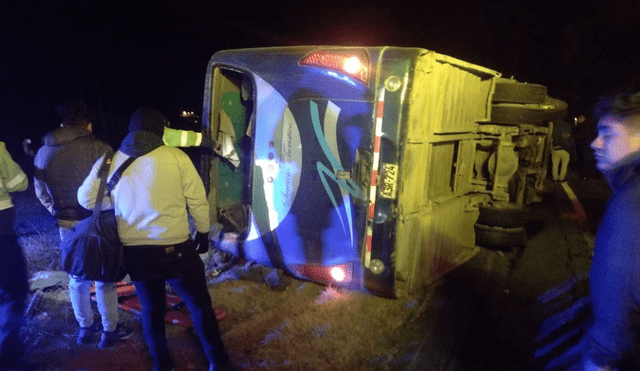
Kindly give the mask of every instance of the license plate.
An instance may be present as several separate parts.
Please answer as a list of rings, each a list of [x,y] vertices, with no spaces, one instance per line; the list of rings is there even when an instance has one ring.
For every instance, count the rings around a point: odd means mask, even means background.
[[[383,164],[383,181],[381,189],[381,196],[385,198],[392,199],[396,199],[396,188],[398,172],[398,164]]]

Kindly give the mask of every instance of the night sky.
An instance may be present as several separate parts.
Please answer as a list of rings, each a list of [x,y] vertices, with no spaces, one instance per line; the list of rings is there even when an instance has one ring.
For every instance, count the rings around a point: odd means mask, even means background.
[[[82,99],[98,111],[96,135],[116,147],[124,135],[130,114],[139,106],[150,105],[162,109],[174,123],[183,109],[201,112],[206,64],[215,51],[233,48],[309,44],[414,46],[428,49],[493,69],[522,81],[546,85],[551,96],[568,101],[571,116],[588,110],[598,96],[640,77],[638,62],[640,55],[640,0],[553,1],[513,0],[446,1],[446,5],[428,5],[429,1],[412,2],[397,1],[360,3],[367,6],[332,6],[330,2],[299,1],[297,6],[281,6],[276,2],[262,2],[258,7],[237,1],[159,1],[146,3],[80,2],[5,0],[0,7],[0,140],[7,142],[12,151],[19,150],[22,138],[37,139],[60,123],[54,109],[63,99]]]

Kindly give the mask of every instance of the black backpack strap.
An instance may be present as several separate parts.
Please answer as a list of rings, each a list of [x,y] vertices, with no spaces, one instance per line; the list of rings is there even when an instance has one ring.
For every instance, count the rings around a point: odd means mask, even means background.
[[[123,173],[128,167],[137,157],[129,157],[128,159],[123,162],[120,166],[113,174],[106,186],[111,192],[113,189],[120,179]]]

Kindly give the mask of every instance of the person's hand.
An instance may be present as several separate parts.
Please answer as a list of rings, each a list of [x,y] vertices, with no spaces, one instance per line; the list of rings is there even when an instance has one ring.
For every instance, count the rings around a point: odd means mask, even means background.
[[[208,233],[197,232],[196,237],[195,235],[196,249],[197,253],[202,254],[206,253],[209,249],[209,244]]]
[[[35,151],[31,148],[31,144],[32,144],[30,139],[24,139],[23,142],[23,149],[25,153],[31,157],[34,157],[35,155]]]
[[[201,147],[211,148],[218,155],[220,155],[222,150],[222,144],[219,142],[208,137],[204,136],[201,143]]]

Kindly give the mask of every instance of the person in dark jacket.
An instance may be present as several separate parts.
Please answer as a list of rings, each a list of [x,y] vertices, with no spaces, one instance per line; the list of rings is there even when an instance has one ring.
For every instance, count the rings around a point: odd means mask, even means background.
[[[640,370],[640,91],[622,93],[601,99],[596,107],[597,127],[597,137],[591,144],[596,161],[596,167],[605,177],[613,191],[607,205],[596,236],[590,279],[591,298],[594,321],[585,336],[584,370]]]
[[[95,138],[92,134],[92,116],[90,108],[81,102],[70,102],[58,107],[58,112],[62,117],[61,127],[54,130],[45,136],[43,145],[38,151],[34,160],[34,183],[36,194],[43,206],[57,219],[61,240],[65,239],[79,221],[90,216],[91,212],[79,205],[77,198],[77,190],[91,170],[94,162],[112,149],[109,145]],[[102,316],[102,331],[99,348],[110,348],[115,342],[131,336],[132,330],[118,324],[117,292],[116,283],[95,282],[95,287],[98,309]],[[90,297],[92,282],[70,275],[69,294],[76,319],[80,326],[77,338],[77,344],[88,344],[101,329],[94,321]]]
[[[193,326],[199,337],[211,371],[229,370],[233,368],[223,344],[207,285],[203,262],[198,253],[206,253],[209,247],[208,233],[210,225],[209,208],[204,185],[191,160],[182,150],[164,145],[163,136],[170,121],[156,108],[143,107],[133,113],[129,126],[129,133],[114,156],[109,177],[128,159],[135,158],[122,174],[109,197],[103,198],[103,208],[115,210],[120,238],[124,246],[124,263],[135,286],[142,308],[142,322],[144,334],[154,365],[154,371],[170,371],[176,368],[167,346],[164,318],[166,314],[166,283],[170,284],[185,302],[191,315]],[[99,183],[98,172],[103,159],[99,159],[78,191],[78,199],[83,206],[92,210],[96,201]],[[197,233],[194,241],[190,240],[189,216],[191,216]]]
[[[27,190],[28,182],[27,177],[18,164],[15,163],[6,148],[5,143],[0,142],[0,371],[15,369],[22,369],[22,357],[24,353],[23,341],[20,337],[20,329],[23,323],[28,289],[26,261],[21,247],[18,242],[14,228],[15,214],[15,209],[9,193]]]

